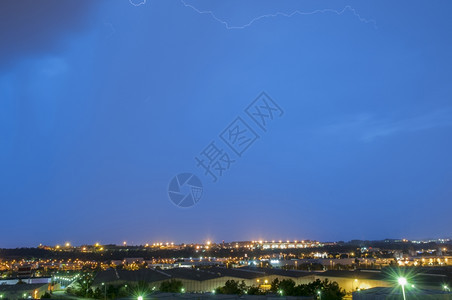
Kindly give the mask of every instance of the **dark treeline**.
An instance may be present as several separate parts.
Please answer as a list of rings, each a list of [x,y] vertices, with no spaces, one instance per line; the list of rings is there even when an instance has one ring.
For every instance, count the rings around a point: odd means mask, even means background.
[[[292,279],[285,279],[281,281],[277,278],[271,282],[270,289],[264,290],[255,286],[246,286],[244,281],[241,282],[233,280],[228,280],[225,285],[216,289],[215,292],[219,294],[236,294],[241,295],[245,294],[252,295],[267,295],[265,294],[284,296],[298,296],[315,297],[315,299],[334,300],[341,300],[347,293],[335,282],[331,282],[326,279],[322,281],[318,279],[310,283],[297,285]]]

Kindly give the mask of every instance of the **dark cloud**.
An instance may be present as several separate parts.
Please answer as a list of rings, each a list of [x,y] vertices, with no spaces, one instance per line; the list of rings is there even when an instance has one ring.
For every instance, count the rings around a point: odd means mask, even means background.
[[[0,3],[0,68],[4,68],[13,63],[19,58],[26,55],[45,52],[51,50],[57,50],[61,45],[61,38],[78,31],[82,30],[90,24],[89,17],[91,12],[99,2],[79,0],[44,0],[40,1],[32,0],[2,0]]]

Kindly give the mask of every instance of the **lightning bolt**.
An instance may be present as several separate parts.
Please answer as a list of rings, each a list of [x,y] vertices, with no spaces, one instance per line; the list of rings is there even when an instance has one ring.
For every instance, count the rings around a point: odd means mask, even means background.
[[[183,0],[181,0],[182,4],[186,7],[190,8],[196,12],[200,14],[205,14],[209,15],[216,21],[224,25],[226,29],[230,30],[239,29],[244,29],[251,26],[256,22],[263,19],[270,18],[281,17],[279,16],[290,18],[296,15],[301,15],[299,16],[308,15],[321,14],[328,13],[332,13],[337,15],[341,15],[348,11],[350,11],[361,22],[368,24],[371,23],[374,27],[377,30],[376,21],[372,19],[366,19],[362,17],[355,9],[350,6],[346,6],[341,10],[329,9],[319,9],[308,12],[304,12],[296,10],[291,13],[278,12],[271,14],[267,14],[259,16],[253,19],[247,23],[243,25],[239,26],[232,26],[226,21],[217,17],[213,11],[203,11],[197,8],[192,5],[187,3]]]

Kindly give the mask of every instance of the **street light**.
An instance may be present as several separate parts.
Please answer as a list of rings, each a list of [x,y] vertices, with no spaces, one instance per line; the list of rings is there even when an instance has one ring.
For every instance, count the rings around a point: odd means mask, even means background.
[[[137,300],[143,300],[143,297],[142,296],[138,296]]]
[[[446,285],[444,285],[443,288],[445,291],[450,291],[450,288]]]
[[[402,288],[403,298],[405,300],[406,300],[405,289],[406,288],[404,288],[407,283],[407,279],[404,277],[399,277],[398,280],[399,286],[400,284]]]
[[[106,300],[107,299],[106,294],[106,287],[105,283],[102,282],[102,286],[104,286],[104,299]]]
[[[352,291],[356,290],[355,289],[354,284],[357,283],[358,283],[358,279],[354,279],[354,281],[352,283]],[[358,286],[357,287],[358,289]]]

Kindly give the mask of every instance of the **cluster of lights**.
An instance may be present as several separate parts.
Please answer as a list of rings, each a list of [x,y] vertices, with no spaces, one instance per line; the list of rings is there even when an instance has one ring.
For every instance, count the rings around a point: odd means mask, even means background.
[[[55,276],[54,279],[56,280],[70,282],[68,281],[73,281],[77,279],[80,275],[80,274],[75,275],[77,276],[71,277]]]
[[[174,246],[174,242],[169,243],[171,242],[162,243],[164,242],[156,242],[158,243],[153,243],[152,246],[154,247],[169,246]],[[149,247],[150,244],[146,244],[146,247]]]

